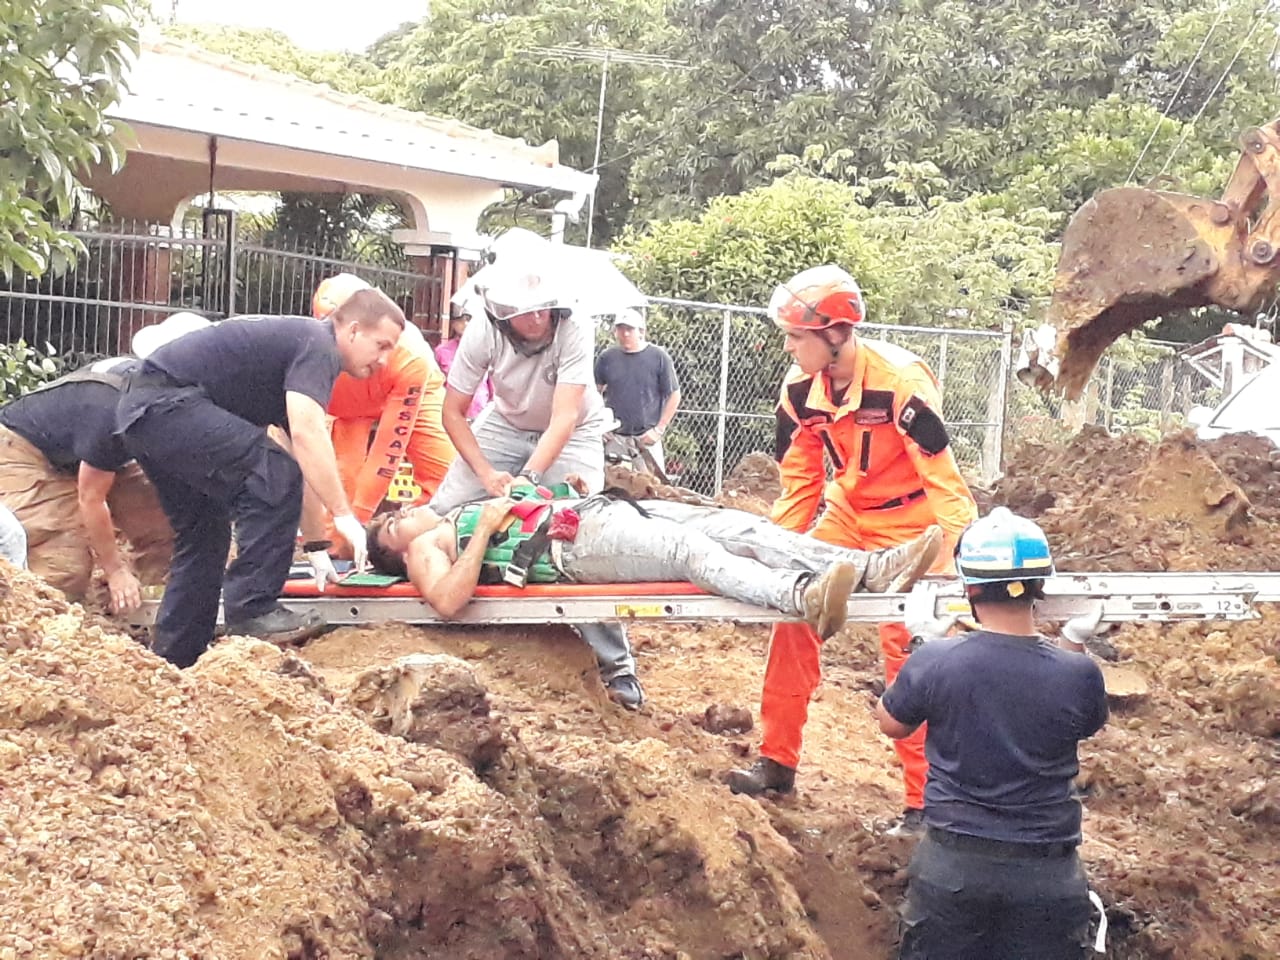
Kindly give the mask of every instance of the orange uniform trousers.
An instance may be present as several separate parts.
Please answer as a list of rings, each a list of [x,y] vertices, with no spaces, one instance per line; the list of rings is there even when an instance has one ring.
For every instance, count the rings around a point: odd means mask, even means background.
[[[761,701],[762,742],[759,754],[791,768],[798,766],[809,703],[821,680],[821,641],[810,626],[803,623],[779,623],[773,627]],[[842,502],[831,502],[810,534],[822,541],[841,546],[868,550],[895,546],[920,535],[930,525],[937,522],[936,515],[926,496],[899,507],[855,512]],[[928,765],[924,753],[925,729],[923,725],[910,736],[893,742],[904,771],[906,807],[923,808]],[[893,682],[909,654],[910,633],[902,623],[883,623],[878,626],[887,684]]]

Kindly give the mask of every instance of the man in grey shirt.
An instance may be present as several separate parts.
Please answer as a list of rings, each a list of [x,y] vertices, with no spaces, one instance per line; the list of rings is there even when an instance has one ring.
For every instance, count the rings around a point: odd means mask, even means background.
[[[598,492],[604,485],[604,405],[592,376],[593,334],[589,318],[574,316],[568,299],[548,273],[512,266],[483,290],[483,313],[465,329],[449,372],[443,409],[443,425],[459,454],[429,504],[441,516],[460,504],[483,498],[507,496],[518,477],[537,485],[563,483],[573,474],[584,480],[589,492]],[[590,624],[579,629],[596,654],[602,677],[614,701],[632,710],[643,704],[643,692],[635,673],[635,661],[624,629],[618,624]],[[487,376],[491,383],[494,401],[472,423],[465,418],[473,396]]]
[[[614,331],[618,346],[606,349],[595,362],[595,381],[620,424],[614,431],[619,436],[630,437],[647,450],[660,470],[666,471],[662,438],[681,401],[680,385],[671,357],[665,349],[647,342],[645,318],[638,310],[628,308],[620,312],[614,320]],[[635,469],[645,469],[642,457],[631,463]]]

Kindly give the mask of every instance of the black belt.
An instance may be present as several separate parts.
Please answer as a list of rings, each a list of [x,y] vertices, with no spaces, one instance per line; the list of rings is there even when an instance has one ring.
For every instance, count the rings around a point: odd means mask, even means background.
[[[871,510],[883,510],[890,509],[902,506],[919,499],[925,496],[925,490],[922,488],[907,494],[886,501],[878,505],[865,508]]]
[[[1077,844],[1070,842],[1040,843],[1010,842],[969,835],[958,834],[930,826],[927,838],[941,846],[956,850],[977,853],[1003,859],[1052,859],[1070,856],[1076,849]]]
[[[140,368],[127,376],[127,387],[184,387],[190,385],[179,382],[163,371],[154,368],[145,370]]]

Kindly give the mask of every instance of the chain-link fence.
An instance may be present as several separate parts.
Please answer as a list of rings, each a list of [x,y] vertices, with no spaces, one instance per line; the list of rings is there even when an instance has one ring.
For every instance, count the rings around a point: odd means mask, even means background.
[[[1087,424],[1101,426],[1114,433],[1136,433],[1150,440],[1187,425],[1187,416],[1194,406],[1214,406],[1221,398],[1221,390],[1177,355],[1180,344],[1136,339],[1121,341],[1102,357],[1079,402],[1067,403],[1057,396],[1043,394],[1015,382],[1011,384],[1006,408],[1007,440],[1011,445],[1024,441],[1058,441],[1068,437]]]
[[[790,361],[782,349],[782,339],[762,308],[650,297],[647,319],[648,339],[671,353],[683,391],[681,406],[664,439],[667,472],[682,485],[707,494],[719,491],[726,473],[752,450],[772,454],[775,446],[775,409],[778,393]],[[861,336],[895,343],[923,357],[943,383],[944,413],[958,458],[969,475],[986,480],[999,471],[1003,433],[1003,407],[1008,384],[1011,337],[1005,333],[863,324],[859,329]],[[607,323],[600,330],[601,346],[612,342],[612,330]]]

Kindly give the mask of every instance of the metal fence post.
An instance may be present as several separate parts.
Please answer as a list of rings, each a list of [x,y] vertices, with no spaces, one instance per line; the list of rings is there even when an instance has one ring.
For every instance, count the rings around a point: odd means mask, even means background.
[[[1161,363],[1160,394],[1160,430],[1162,434],[1172,426],[1172,414],[1175,391],[1174,382],[1175,360],[1167,359]]]
[[[731,311],[726,309],[722,311],[722,333],[720,357],[720,376],[717,419],[715,478],[715,494],[720,493],[723,485],[727,411],[728,399],[727,395],[729,368],[729,351],[731,328]]]
[[[990,480],[1001,473],[1003,469],[1003,440],[1007,422],[1009,382],[1012,369],[1013,325],[1011,320],[1005,319],[1002,325],[1002,336],[1000,352],[1000,366],[997,384],[998,400],[996,409],[998,413],[992,436],[992,468],[985,479]]]
[[[938,366],[936,371],[937,379],[944,389],[947,377],[948,353],[949,335],[945,332],[943,332],[940,339],[939,350],[939,357]]]
[[[236,241],[237,225],[237,212],[228,210],[226,224],[226,267],[224,276],[225,290],[225,306],[226,316],[230,317],[236,314],[236,285],[237,273],[236,269],[237,247]]]

